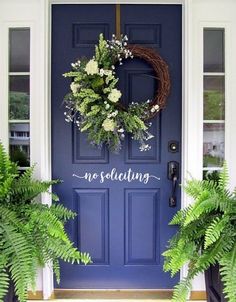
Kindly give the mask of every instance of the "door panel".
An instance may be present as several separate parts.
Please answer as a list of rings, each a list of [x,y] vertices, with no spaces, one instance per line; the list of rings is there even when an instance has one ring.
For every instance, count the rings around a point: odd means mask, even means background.
[[[108,222],[108,197],[109,191],[106,189],[86,190],[88,189],[76,189],[74,199],[77,207],[75,212],[79,213],[79,219],[77,215],[77,221],[76,232],[75,236],[77,237],[77,246],[80,246],[80,249],[86,251],[92,251],[93,255],[93,264],[109,264],[108,254],[109,255],[109,236],[108,229],[109,229]]]
[[[160,244],[159,228],[157,226],[160,220],[159,201],[159,189],[128,189],[125,193],[125,265],[158,265],[160,260],[159,254]],[[145,240],[140,240],[141,238],[145,238]]]
[[[64,183],[54,187],[63,203],[78,214],[77,218],[68,224],[67,229],[71,238],[79,249],[90,253],[94,262],[89,266],[61,264],[62,270],[61,283],[55,287],[75,289],[84,288],[159,289],[172,288],[179,278],[171,279],[169,275],[163,272],[163,259],[161,254],[165,249],[168,239],[175,233],[175,228],[168,226],[168,222],[180,207],[180,189],[177,190],[177,208],[168,207],[172,183],[167,178],[167,163],[174,160],[180,162],[181,152],[172,153],[168,151],[168,141],[181,142],[181,123],[181,6],[175,5],[121,5],[121,17],[120,21],[121,31],[129,36],[129,42],[155,48],[168,63],[171,76],[171,91],[166,108],[151,120],[152,124],[150,132],[156,137],[149,141],[152,147],[148,152],[141,152],[137,143],[127,136],[120,154],[110,153],[105,146],[100,149],[92,147],[87,141],[86,134],[78,132],[75,124],[67,124],[64,120],[62,101],[69,88],[70,83],[68,79],[63,78],[62,74],[70,69],[70,63],[83,56],[92,57],[98,36],[102,32],[108,40],[115,31],[116,5],[53,5],[52,12],[52,150],[53,178],[63,179]],[[144,61],[136,58],[132,60],[126,60],[122,66],[117,66],[116,71],[119,78],[118,86],[122,92],[122,102],[126,105],[132,101],[140,102],[153,98],[157,86],[151,66]],[[94,172],[96,177],[91,181]]]

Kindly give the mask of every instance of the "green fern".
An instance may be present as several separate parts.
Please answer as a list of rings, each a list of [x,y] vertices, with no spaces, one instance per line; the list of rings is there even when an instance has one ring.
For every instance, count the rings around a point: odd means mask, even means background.
[[[224,292],[229,302],[236,302],[236,227],[236,190],[230,192],[227,187],[229,182],[228,170],[225,162],[218,181],[208,180],[201,181],[193,179],[189,180],[184,188],[188,195],[194,199],[194,202],[188,207],[177,212],[169,224],[174,225],[178,225],[179,229],[177,233],[169,242],[168,249],[162,254],[165,258],[164,265],[164,271],[169,271],[173,277],[187,262],[189,268],[187,277],[181,281],[174,289],[173,301],[178,302],[186,301],[191,287],[191,280],[198,274],[205,271],[212,265],[220,263],[220,271],[224,285]]]
[[[169,250],[163,253],[163,255],[169,258],[168,262],[165,263],[164,268],[165,271],[171,271],[171,275],[172,277],[179,271],[181,267],[189,261],[190,255],[194,254],[196,250],[196,245],[192,242],[184,242],[186,241],[180,239],[175,247],[173,247],[172,251]]]
[[[56,214],[57,218],[64,220],[62,221],[68,221],[66,220],[72,219],[76,217],[76,214],[70,210],[69,210],[62,205],[60,204],[53,204],[51,207],[51,209],[53,212],[55,216]]]
[[[235,302],[236,300],[236,294],[235,290],[236,286],[236,277],[235,279],[236,273],[236,243],[235,243],[232,249],[229,253],[225,254],[224,256],[219,262],[221,266],[220,269],[220,273],[222,277],[222,280],[224,284],[224,291],[226,298],[228,298],[230,302]]]
[[[55,271],[57,281],[60,281],[60,274],[59,259],[69,262],[86,263],[92,262],[90,256],[77,250],[73,245],[65,231],[64,225],[67,220],[75,217],[75,213],[67,209],[62,204],[54,204],[50,207],[40,203],[40,197],[41,193],[46,193],[50,194],[53,200],[57,202],[58,196],[50,192],[50,187],[55,184],[59,183],[59,181],[41,181],[33,179],[34,166],[19,174],[17,165],[11,162],[0,142],[0,302],[2,301],[8,289],[9,283],[9,277],[13,281],[16,294],[20,302],[25,302],[27,298],[27,292],[28,286],[35,290],[37,269],[41,266],[52,263]]]
[[[224,162],[222,170],[219,176],[219,187],[222,191],[227,190],[227,187],[229,183],[229,175],[227,166],[226,162]]]
[[[196,267],[198,268],[198,272],[202,272],[206,270],[211,266],[209,265],[213,265],[220,261],[225,254],[229,252],[232,248],[233,244],[233,240],[234,239],[230,238],[226,242],[225,237],[220,237],[218,241],[213,245],[207,249],[205,249],[199,257],[196,263]]]
[[[53,264],[53,271],[54,271],[57,283],[60,283],[60,267],[59,262],[57,258],[56,258],[52,260]]]
[[[6,258],[4,254],[3,256],[1,253],[0,258],[0,300],[4,300],[3,299],[6,294],[8,290],[9,280],[9,276],[7,272],[6,271],[6,266],[7,262],[5,258]],[[1,228],[0,230],[0,234],[2,234],[1,232]]]
[[[211,195],[210,193],[205,190],[197,197],[196,202],[193,206],[187,213],[186,217],[185,218],[184,225],[186,226],[190,223],[199,219],[203,214],[207,214],[214,210],[217,210],[216,199],[217,199],[215,195]]]
[[[208,228],[206,229],[205,236],[204,248],[206,249],[207,248],[217,241],[220,237],[227,224],[229,223],[229,218],[230,217],[226,216],[221,219],[220,217],[216,217],[212,222]]]
[[[183,223],[185,220],[185,218],[190,210],[192,209],[192,206],[190,205],[184,209],[179,210],[172,219],[169,224],[170,225],[179,225],[183,224]]]
[[[31,267],[31,252],[26,238],[13,227],[5,222],[5,224],[1,223],[1,227],[5,238],[3,246],[1,250],[7,258],[10,275],[15,285],[16,293],[20,301],[26,301],[27,295],[27,288],[29,283],[29,279]]]
[[[172,299],[173,302],[183,302],[187,301],[189,292],[191,289],[191,280],[193,280],[189,277],[185,278],[184,278],[174,287],[174,291]]]

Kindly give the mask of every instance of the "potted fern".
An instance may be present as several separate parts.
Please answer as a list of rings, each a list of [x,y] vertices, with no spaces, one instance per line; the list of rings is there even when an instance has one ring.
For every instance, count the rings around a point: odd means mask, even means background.
[[[188,195],[194,199],[194,203],[183,209],[178,211],[170,223],[172,225],[177,225],[179,228],[176,234],[169,242],[168,248],[163,254],[165,258],[164,265],[164,270],[171,272],[172,276],[179,272],[183,265],[188,264],[188,273],[186,277],[178,283],[174,289],[173,297],[173,301],[179,302],[183,302],[187,300],[193,278],[200,273],[208,271],[212,268],[214,269],[218,266],[221,279],[223,283],[223,290],[225,298],[219,298],[219,301],[223,301],[236,302],[236,190],[230,192],[227,187],[229,178],[226,163],[221,170],[218,181],[208,179],[200,181],[193,179],[189,180],[184,188]],[[208,301],[212,301],[209,296],[208,292]]]
[[[86,264],[90,262],[90,258],[88,254],[79,252],[73,245],[66,233],[64,227],[66,220],[76,217],[74,213],[64,207],[60,204],[53,203],[51,207],[40,203],[40,193],[46,193],[51,194],[53,200],[57,201],[59,197],[49,192],[51,185],[58,184],[58,181],[41,181],[33,179],[33,173],[34,167],[28,169],[24,172],[20,173],[17,164],[11,161],[0,142],[0,301],[6,300],[10,302],[17,299],[21,302],[26,301],[28,287],[35,289],[36,275],[38,266],[52,265],[58,282],[60,281],[60,276],[59,259],[70,262],[82,262]]]

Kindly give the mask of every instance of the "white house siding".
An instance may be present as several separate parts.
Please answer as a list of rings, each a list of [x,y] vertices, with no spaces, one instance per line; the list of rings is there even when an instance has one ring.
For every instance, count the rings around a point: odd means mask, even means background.
[[[182,163],[184,180],[190,172],[194,177],[202,177],[202,171],[203,125],[202,127],[203,71],[203,27],[225,27],[226,31],[226,124],[225,154],[229,167],[232,187],[236,182],[236,170],[234,166],[236,159],[236,137],[235,133],[236,125],[236,93],[233,88],[236,82],[236,21],[235,17],[236,5],[236,0],[211,0],[143,1],[123,1],[119,3],[183,3],[184,7],[183,22],[184,26],[183,33],[183,138],[183,150]],[[31,83],[30,87],[31,103],[31,111],[30,115],[31,121],[30,129],[31,137],[31,156],[32,162],[38,162],[36,175],[44,179],[49,178],[51,173],[50,160],[50,59],[50,5],[49,0],[0,0],[0,37],[1,41],[0,54],[0,138],[7,147],[8,143],[8,27],[31,27]],[[37,290],[43,290],[45,298],[49,297],[52,289],[52,281],[49,268],[39,272],[37,284]],[[199,276],[194,283],[194,290],[204,290],[203,276]],[[190,202],[183,193],[182,203],[183,207]],[[65,1],[63,3],[82,3],[81,1]],[[104,1],[100,3],[116,3],[116,1]],[[99,3],[91,0],[83,3]],[[45,197],[42,202],[50,202]],[[64,1],[57,1],[58,4]]]

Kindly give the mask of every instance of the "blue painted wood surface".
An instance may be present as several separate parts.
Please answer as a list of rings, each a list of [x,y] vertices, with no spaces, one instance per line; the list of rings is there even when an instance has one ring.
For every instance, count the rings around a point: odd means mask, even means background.
[[[181,5],[121,5],[121,32],[128,35],[129,42],[155,48],[168,63],[171,77],[171,93],[165,110],[152,120],[151,132],[156,136],[151,142],[152,148],[147,152],[140,152],[137,144],[127,137],[120,155],[109,153],[105,147],[99,150],[90,146],[86,140],[86,135],[79,132],[75,125],[67,124],[64,120],[63,97],[68,91],[70,82],[61,75],[70,69],[70,63],[83,56],[92,57],[99,35],[102,31],[108,40],[115,31],[115,5],[53,5],[52,12],[52,152],[53,178],[59,178],[65,181],[54,188],[65,205],[78,213],[77,218],[66,227],[71,237],[80,250],[89,252],[93,259],[93,264],[89,266],[62,264],[61,284],[55,287],[73,289],[82,288],[161,289],[172,288],[179,278],[172,279],[162,270],[163,260],[161,254],[165,249],[168,240],[176,230],[168,225],[169,220],[180,207],[180,189],[177,190],[177,207],[169,208],[169,199],[171,192],[171,181],[167,179],[167,163],[173,160],[180,162],[181,152],[174,153],[168,152],[168,141],[175,140],[181,143],[181,65]],[[116,71],[120,78],[119,87],[122,91],[122,101],[126,104],[133,101],[142,101],[152,98],[156,85],[151,67],[139,58],[124,62],[123,66],[117,67]],[[150,178],[146,184],[143,178],[128,182],[132,173],[150,174],[161,178]],[[94,181],[71,176],[75,174],[81,176],[87,173],[96,173]],[[115,177],[125,178],[126,171],[127,180],[117,181]]]

